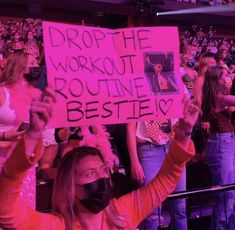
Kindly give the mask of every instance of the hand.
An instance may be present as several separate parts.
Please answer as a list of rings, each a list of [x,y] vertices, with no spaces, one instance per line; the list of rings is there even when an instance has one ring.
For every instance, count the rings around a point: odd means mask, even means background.
[[[14,141],[19,140],[25,131],[18,131],[16,130],[18,129],[14,128],[8,131],[3,132],[1,135],[2,139],[1,141]]]
[[[209,133],[210,127],[210,123],[208,122],[201,122],[201,126],[203,130],[204,129],[207,133]]]
[[[43,130],[50,119],[52,115],[52,105],[54,101],[55,103],[55,96],[52,90],[48,88],[43,92],[43,93],[40,98],[36,99],[33,100],[31,104],[30,113],[30,124],[29,128],[26,132],[26,135],[30,138],[36,139],[40,137]]]
[[[176,125],[175,130],[175,135],[176,139],[180,139],[189,136],[191,136],[191,134],[193,127],[195,124],[198,118],[199,112],[199,108],[195,100],[192,100],[184,98],[183,101],[184,106],[183,111],[183,113],[184,117],[180,119]]]
[[[193,98],[192,100],[184,98],[183,101],[184,106],[183,109],[183,113],[184,117],[181,119],[179,119],[179,121],[181,124],[182,125],[181,128],[185,128],[182,130],[188,131],[192,131],[193,127],[195,124],[198,118],[199,112],[200,111],[198,103]]]
[[[139,162],[134,162],[136,163],[131,163],[131,170],[132,178],[136,180],[137,182],[142,183],[144,182],[145,177],[142,166],[141,165]]]

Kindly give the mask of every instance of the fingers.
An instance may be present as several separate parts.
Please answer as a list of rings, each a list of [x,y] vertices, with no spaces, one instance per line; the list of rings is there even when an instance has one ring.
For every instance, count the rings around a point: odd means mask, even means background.
[[[17,131],[16,129],[12,129],[8,131],[5,131],[5,140],[8,141],[12,141],[19,140],[21,137],[25,132],[25,130],[21,131]]]
[[[48,102],[51,103],[55,103],[56,101],[56,97],[54,92],[52,88],[47,87],[43,93],[42,96],[42,101]]]
[[[190,104],[190,100],[184,97],[183,98],[183,113],[184,117],[186,117],[188,113]]]
[[[186,93],[184,93],[182,99],[182,103],[184,104],[189,98],[188,94]]]
[[[16,138],[19,139],[20,139],[22,135],[27,131],[25,130],[21,130],[23,131],[17,131],[15,134]]]
[[[185,118],[186,117],[189,115],[195,114],[199,112],[199,108],[195,100],[193,100],[187,99],[188,100],[185,100],[184,104],[184,108],[183,112]]]
[[[136,175],[137,176],[133,177],[138,183],[143,184],[144,183],[144,179],[140,174],[136,174]]]
[[[21,139],[22,135],[27,131],[25,130],[17,132],[16,131],[15,138],[17,140]]]
[[[127,220],[128,220],[125,216],[117,215],[116,218],[115,223],[120,229],[120,227],[123,228],[127,228],[129,224]]]
[[[36,107],[32,108],[32,116],[36,116],[34,117],[40,116],[41,119],[45,122],[49,121],[50,117],[50,115],[47,109],[43,107],[35,106]]]
[[[45,109],[49,111],[47,112],[50,112],[51,108],[50,104],[48,102],[40,101],[33,101],[31,106],[32,108],[39,107],[45,108]]]
[[[142,168],[137,168],[139,169],[133,169],[131,170],[133,179],[134,179],[138,182],[142,184],[144,183],[145,176],[144,175]]]
[[[191,103],[189,107],[189,113],[190,115],[199,114],[199,109],[198,105],[197,105],[193,103]]]
[[[184,101],[183,114],[183,118],[179,119],[178,126],[182,127],[180,129],[191,130],[195,123],[198,117],[199,112],[199,108],[195,100],[192,100],[188,99]]]
[[[52,114],[52,110],[50,104],[49,104],[45,102],[38,101],[34,101],[31,106],[31,114],[34,116],[38,114],[39,115],[40,115],[43,120],[47,122],[50,118]]]
[[[144,176],[143,175],[139,175],[139,179],[138,182],[142,184],[144,183]]]

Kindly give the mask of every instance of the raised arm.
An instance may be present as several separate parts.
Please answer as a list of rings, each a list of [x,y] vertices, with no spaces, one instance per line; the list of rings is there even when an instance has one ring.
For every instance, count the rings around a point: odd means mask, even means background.
[[[10,156],[4,164],[0,177],[0,226],[4,229],[52,229],[50,226],[62,220],[52,215],[47,215],[39,213],[30,208],[24,203],[21,200],[19,196],[22,183],[28,169],[38,161],[43,153],[42,144],[40,140],[42,131],[51,116],[51,105],[53,97],[49,92],[45,92],[44,96],[41,97],[41,100],[36,100],[32,102],[30,113],[30,126],[23,138],[18,143]]]
[[[202,90],[204,82],[204,78],[203,77],[199,77],[194,81],[193,86],[193,95],[196,99],[197,101],[200,105],[201,107],[202,99]]]
[[[118,199],[117,202],[119,206],[120,213],[125,213],[130,219],[130,223],[133,229],[137,226],[140,221],[141,221],[162,203],[174,190],[179,180],[186,163],[189,161],[194,154],[194,147],[192,142],[190,138],[192,129],[195,122],[196,122],[199,110],[197,106],[192,103],[187,101],[184,108],[184,119],[180,119],[175,129],[175,137],[171,145],[170,150],[159,172],[153,180],[149,184],[138,190],[128,194]]]
[[[218,94],[217,99],[218,104],[222,105],[223,107],[226,106],[235,106],[235,96],[233,95],[219,95]]]

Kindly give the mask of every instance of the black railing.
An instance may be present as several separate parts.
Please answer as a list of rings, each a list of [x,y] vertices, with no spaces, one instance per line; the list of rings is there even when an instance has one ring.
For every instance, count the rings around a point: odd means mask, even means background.
[[[174,212],[175,212],[174,201],[178,199],[185,199],[187,204],[186,206],[186,210],[188,226],[188,230],[202,230],[217,229],[213,221],[211,228],[212,216],[215,222],[215,214],[213,212],[213,208],[217,200],[215,200],[217,196],[213,196],[215,195],[222,194],[223,201],[222,206],[225,210],[227,205],[225,195],[227,191],[235,190],[235,184],[225,184],[227,185],[222,185],[211,187],[197,189],[185,191],[178,192],[174,193],[168,197],[168,202],[169,204],[168,209],[162,210],[161,216],[159,216],[159,229],[165,229],[170,230],[174,229],[175,224],[173,219],[172,221],[170,216],[173,216]],[[226,228],[225,229],[229,230],[229,218],[225,213],[225,224]]]
[[[172,194],[167,198],[170,199],[176,199],[185,198],[193,196],[202,195],[211,193],[220,192],[231,190],[235,190],[235,184],[229,184],[225,185],[221,185],[208,188],[204,188],[192,190],[177,192]]]

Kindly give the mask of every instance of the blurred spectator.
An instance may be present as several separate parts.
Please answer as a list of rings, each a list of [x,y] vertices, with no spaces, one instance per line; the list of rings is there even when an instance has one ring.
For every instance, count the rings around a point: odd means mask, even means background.
[[[0,49],[4,57],[6,57],[10,54],[14,52],[15,49],[25,49],[27,53],[28,53],[34,56],[39,60],[39,51],[41,46],[42,40],[42,21],[39,19],[34,19],[30,18],[24,19],[0,18]]]
[[[216,65],[216,61],[213,54],[206,54],[200,59],[199,64],[198,77],[195,81],[193,87],[193,94],[199,104],[200,105],[201,105],[202,95],[202,89],[203,87],[205,74],[208,68]]]
[[[22,52],[21,52],[11,54],[7,59],[6,64],[4,68],[0,78],[0,99],[1,103],[0,108],[0,130],[4,132],[11,130],[17,129],[24,123],[28,123],[29,106],[33,97],[39,95],[39,91],[34,88],[26,79],[25,75],[29,73],[32,62],[30,56]],[[35,173],[34,169],[31,169],[26,180],[25,180],[21,191],[21,195],[25,202],[33,208],[35,204]],[[14,147],[15,141],[4,141],[4,137],[3,139],[4,142],[0,142],[0,168],[4,161],[8,158],[12,151],[12,147]]]
[[[181,63],[180,72],[182,79],[186,86],[189,92],[190,96],[192,96],[193,83],[196,79],[197,77],[197,73],[194,69],[196,62],[192,54],[185,54],[181,55]]]
[[[231,85],[227,86],[228,70],[220,66],[216,66],[208,69],[206,73],[203,89],[202,107],[203,115],[202,119],[210,122],[210,128],[209,137],[205,149],[205,153],[212,176],[212,182],[213,186],[227,184],[231,184],[235,182],[234,173],[234,164],[233,164],[235,156],[234,151],[235,146],[234,127],[231,120],[232,116],[230,108],[235,105],[235,96],[229,94]],[[213,212],[211,222],[211,229],[225,230],[228,229],[234,229],[233,220],[234,222],[234,208],[233,204],[234,200],[234,192],[232,191],[222,193],[214,193],[214,199]]]

